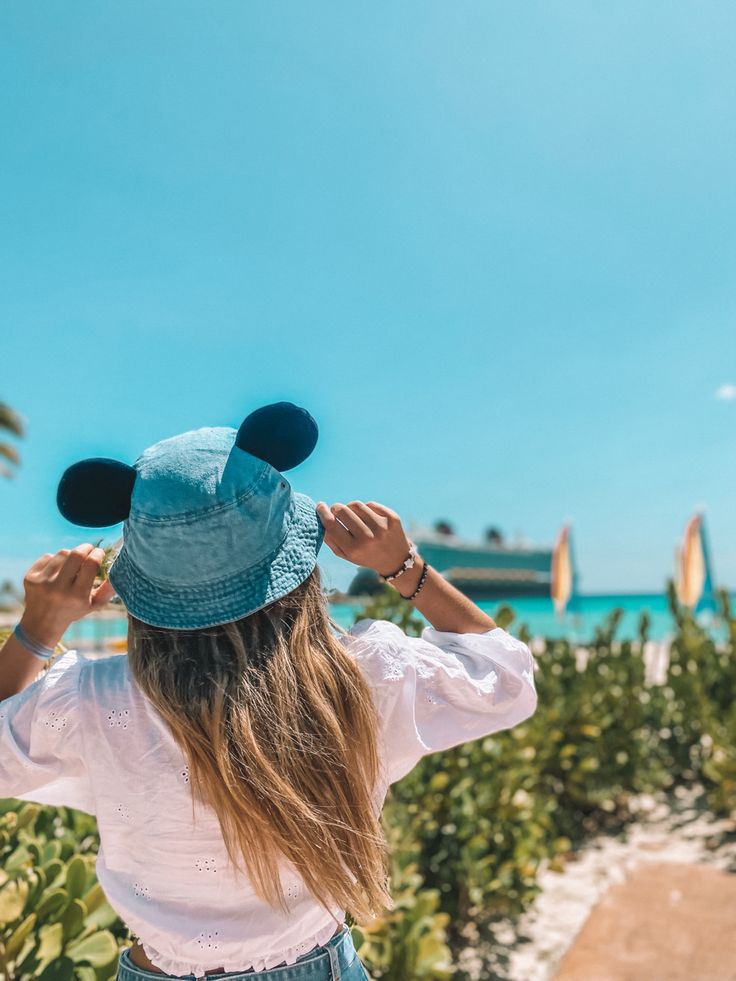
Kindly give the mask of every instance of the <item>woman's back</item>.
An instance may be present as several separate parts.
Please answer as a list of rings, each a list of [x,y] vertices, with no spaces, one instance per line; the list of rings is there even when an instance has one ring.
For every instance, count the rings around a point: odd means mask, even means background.
[[[20,717],[2,720],[23,741],[26,723],[28,744],[44,750],[40,741],[62,724],[64,753],[55,763],[53,783],[39,784],[18,797],[79,808],[97,816],[101,840],[96,872],[110,903],[141,943],[152,963],[170,974],[202,974],[217,967],[225,971],[266,970],[328,941],[344,918],[345,910],[335,906],[333,917],[314,899],[289,861],[281,862],[281,876],[288,907],[287,913],[264,904],[244,875],[238,874],[229,860],[215,812],[192,797],[186,760],[164,721],[135,684],[127,655],[91,660],[69,650],[29,692],[39,691]],[[401,778],[425,755],[513,725],[530,714],[536,702],[529,649],[498,628],[483,634],[446,633],[427,627],[421,638],[410,638],[388,621],[362,620],[341,639],[367,679],[379,715],[382,776],[374,794],[376,813],[380,812],[389,784]]]

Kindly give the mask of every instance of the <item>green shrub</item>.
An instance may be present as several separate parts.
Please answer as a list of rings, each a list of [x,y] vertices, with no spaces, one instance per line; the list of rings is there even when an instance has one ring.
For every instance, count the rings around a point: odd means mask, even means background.
[[[115,976],[120,948],[120,939],[126,932],[97,882],[94,867],[98,841],[94,818],[65,808],[56,809],[25,803],[16,810],[17,802],[4,801],[0,821],[0,854],[2,858],[0,877],[0,972],[6,979],[54,981],[104,981]]]
[[[712,809],[721,815],[736,811],[736,656],[736,627],[724,595],[721,608],[729,639],[719,646],[708,631],[678,605],[670,588],[676,629],[667,680],[663,686],[646,686],[642,651],[647,638],[648,616],[641,616],[638,641],[615,641],[623,611],[613,611],[586,647],[587,664],[579,665],[575,647],[567,640],[546,641],[537,655],[538,709],[532,718],[511,730],[424,758],[412,772],[390,788],[385,813],[387,822],[402,829],[399,847],[411,855],[424,888],[437,889],[441,909],[450,916],[449,942],[460,945],[462,924],[471,916],[517,915],[537,892],[537,873],[542,862],[558,868],[570,849],[600,829],[620,827],[632,818],[628,805],[633,795],[665,789],[682,782],[704,781]],[[396,621],[408,634],[419,634],[422,623],[412,616],[413,609],[388,588],[358,615]],[[514,615],[506,606],[495,616],[498,623],[508,627]],[[371,950],[360,951],[370,963]]]
[[[437,890],[425,888],[411,849],[403,846],[404,830],[395,824],[385,827],[392,846],[391,886],[395,907],[369,926],[353,925],[351,929],[355,945],[376,981],[405,981],[409,979],[448,979],[452,977],[452,956],[447,941],[448,914],[439,910],[440,897]]]
[[[549,640],[537,651],[539,705],[533,717],[513,729],[426,757],[408,775],[389,789],[383,819],[392,848],[391,886],[396,906],[372,925],[355,924],[347,912],[356,946],[373,977],[387,981],[452,977],[451,951],[465,945],[460,933],[466,919],[517,914],[536,895],[538,870],[544,863],[560,868],[571,849],[597,830],[622,826],[632,817],[628,806],[633,795],[701,781],[713,812],[723,815],[736,814],[736,625],[726,594],[720,596],[721,642],[678,603],[672,586],[669,593],[675,633],[666,680],[661,686],[646,686],[643,653],[649,621],[642,615],[638,641],[616,641],[621,612],[616,610],[597,630],[582,665],[576,646],[567,640]],[[105,899],[93,873],[99,841],[95,819],[74,810],[0,801],[0,969],[8,978],[105,980],[114,977],[119,951],[132,939]],[[356,616],[392,620],[411,636],[419,635],[425,622],[386,584]],[[506,605],[494,617],[504,627],[513,625],[513,611]],[[523,626],[516,635],[529,640]]]

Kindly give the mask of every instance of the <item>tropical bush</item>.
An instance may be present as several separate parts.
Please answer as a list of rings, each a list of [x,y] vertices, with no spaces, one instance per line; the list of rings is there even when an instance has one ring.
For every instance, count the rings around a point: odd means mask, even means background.
[[[736,623],[726,594],[720,596],[721,642],[678,603],[670,587],[674,633],[666,677],[660,685],[647,684],[644,657],[648,625],[643,615],[637,640],[616,641],[621,614],[614,611],[583,648],[566,640],[546,640],[537,649],[539,705],[533,717],[517,728],[428,757],[389,791],[382,820],[393,849],[391,883],[396,907],[370,926],[350,921],[355,944],[373,978],[389,981],[452,978],[452,952],[466,944],[460,933],[466,920],[519,913],[535,895],[540,866],[562,867],[570,851],[597,830],[621,827],[632,818],[632,796],[699,782],[714,814],[736,815]],[[0,970],[8,978],[113,979],[118,953],[132,938],[106,902],[93,873],[99,841],[94,819],[78,812],[7,801],[0,804],[0,843],[4,870],[0,877]],[[393,620],[410,635],[419,635],[423,622],[392,588],[385,585],[357,615]],[[499,625],[510,626],[514,612],[505,606],[494,615]],[[523,624],[516,634],[529,639]]]
[[[396,824],[389,824],[386,829],[388,839],[392,846],[391,888],[395,908],[369,926],[353,924],[350,918],[353,941],[364,963],[370,967],[373,977],[394,981],[409,979],[448,979],[452,977],[452,953],[446,941],[450,914],[439,910],[440,900],[439,890],[425,887],[417,866],[417,843],[406,842],[404,829]]]
[[[642,614],[638,640],[615,642],[622,611],[614,611],[583,650],[566,640],[545,641],[537,651],[539,706],[533,717],[514,729],[427,757],[401,781],[390,788],[384,816],[388,825],[402,828],[401,847],[412,852],[419,888],[438,891],[441,910],[450,916],[443,940],[460,947],[462,926],[470,918],[517,915],[537,893],[537,872],[543,863],[561,869],[566,855],[588,836],[602,829],[621,827],[632,818],[632,797],[698,781],[705,786],[708,802],[715,813],[736,816],[736,627],[725,592],[720,598],[726,641],[720,644],[678,601],[670,586],[670,602],[676,632],[664,685],[646,685],[643,651],[647,640],[648,618]],[[357,615],[396,620],[407,633],[419,635],[423,624],[389,586]],[[505,627],[514,615],[506,606],[494,618]]]
[[[121,939],[127,932],[108,902],[96,878],[94,867],[99,841],[95,821],[88,815],[65,808],[44,808],[28,802],[16,808],[17,802],[0,802],[0,854],[3,860],[0,875],[0,974],[7,979],[39,978],[43,981],[103,981],[115,975]]]

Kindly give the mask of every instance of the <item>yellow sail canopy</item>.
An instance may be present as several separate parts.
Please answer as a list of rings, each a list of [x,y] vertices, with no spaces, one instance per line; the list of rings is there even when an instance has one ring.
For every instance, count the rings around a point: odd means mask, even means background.
[[[573,589],[573,563],[570,542],[570,527],[566,524],[560,531],[555,545],[552,557],[551,580],[551,596],[556,612],[559,614],[564,612],[570,600]]]
[[[697,605],[703,593],[706,577],[706,562],[702,544],[701,525],[701,516],[697,513],[687,524],[684,535],[682,545],[677,554],[676,569],[676,586],[678,598],[683,605],[693,609]]]

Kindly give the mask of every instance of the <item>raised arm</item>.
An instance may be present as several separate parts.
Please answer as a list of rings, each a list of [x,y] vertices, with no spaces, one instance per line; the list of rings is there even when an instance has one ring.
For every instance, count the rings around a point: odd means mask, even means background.
[[[0,701],[24,690],[38,676],[44,661],[50,659],[56,646],[71,623],[109,602],[114,594],[111,584],[106,580],[99,587],[94,587],[94,581],[104,558],[104,550],[86,542],[73,549],[61,549],[54,555],[46,553],[31,566],[24,579],[25,609],[16,631],[9,636],[0,648]]]
[[[385,577],[397,571],[409,554],[410,544],[398,513],[377,502],[352,501],[348,504],[336,503],[329,507],[323,501],[317,504],[317,513],[325,529],[325,541],[335,554],[362,567],[370,568]],[[411,601],[436,630],[460,633],[483,633],[496,627],[495,621],[430,566],[420,591]],[[425,566],[424,560],[418,555],[412,568],[407,569],[390,584],[406,599],[416,591]]]

